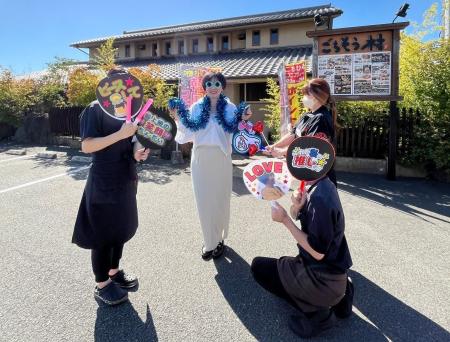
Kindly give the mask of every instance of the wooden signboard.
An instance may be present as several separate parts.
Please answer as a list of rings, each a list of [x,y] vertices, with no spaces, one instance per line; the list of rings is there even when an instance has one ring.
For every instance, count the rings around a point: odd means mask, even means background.
[[[309,31],[306,36],[314,39],[313,56],[313,77],[318,77],[326,79],[330,85],[331,91],[336,100],[387,101],[397,101],[402,99],[398,93],[399,62],[400,31],[410,24],[406,22],[400,23],[346,28],[331,30]]]

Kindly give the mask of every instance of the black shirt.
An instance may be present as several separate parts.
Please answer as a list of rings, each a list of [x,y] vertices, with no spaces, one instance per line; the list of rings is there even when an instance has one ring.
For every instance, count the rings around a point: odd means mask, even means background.
[[[322,106],[313,112],[309,112],[303,115],[293,128],[292,132],[297,138],[301,136],[315,136],[326,139],[332,144],[334,143],[335,135],[335,129],[331,112],[326,106]],[[333,165],[333,168],[329,171],[327,175],[337,188],[336,176]]]
[[[322,106],[313,112],[309,112],[304,114],[294,127],[292,133],[296,135],[296,137],[305,136],[316,136],[328,139],[332,143],[335,137],[335,133],[333,121],[331,112],[326,106]]]
[[[93,101],[82,113],[80,116],[80,135],[81,139],[90,138],[104,137],[116,132],[119,131],[124,122],[113,118],[102,111],[97,101]],[[124,159],[131,159],[133,155],[132,144],[132,138],[128,138],[119,141],[99,151],[92,153],[93,162],[118,162]]]
[[[330,180],[326,177],[319,181],[308,190],[309,195],[305,204],[299,213],[302,229],[308,236],[307,240],[311,247],[317,252],[325,255],[321,261],[317,261],[307,252],[299,246],[300,254],[303,259],[310,263],[324,263],[341,271],[345,271],[352,266],[352,261],[344,233],[345,229],[345,220],[343,211],[339,197],[336,188]]]

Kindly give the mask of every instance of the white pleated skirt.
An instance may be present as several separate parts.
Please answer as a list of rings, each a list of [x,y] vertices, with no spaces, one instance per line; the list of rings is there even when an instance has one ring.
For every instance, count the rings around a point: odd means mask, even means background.
[[[191,160],[191,174],[195,199],[203,234],[204,244],[206,251],[214,250],[217,244],[228,237],[230,214],[230,202],[232,187],[232,164],[231,155],[227,156],[218,146],[199,146],[194,148]]]

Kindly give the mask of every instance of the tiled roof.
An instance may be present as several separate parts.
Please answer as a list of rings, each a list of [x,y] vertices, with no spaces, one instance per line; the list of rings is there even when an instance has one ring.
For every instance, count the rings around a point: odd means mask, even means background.
[[[220,67],[227,78],[245,78],[275,76],[283,63],[291,63],[302,60],[306,60],[307,64],[307,71],[310,71],[311,67],[312,46],[305,46],[301,47],[296,47],[280,49],[251,51],[250,50],[209,55],[197,55],[169,57],[154,60],[127,62],[121,64],[124,68],[137,67],[145,68],[148,64],[153,63],[161,67],[161,77],[166,80],[175,80],[179,78],[179,71],[182,64],[195,66],[212,67]]]
[[[274,22],[312,18],[317,14],[332,16],[340,16],[343,12],[339,9],[329,4],[327,5],[283,11],[237,17],[217,20],[186,24],[134,31],[126,31],[121,35],[91,39],[77,42],[70,45],[73,47],[87,47],[93,44],[100,44],[110,38],[114,38],[117,41],[135,40],[138,39],[165,35],[178,34],[190,32],[236,27],[240,26],[251,25]]]

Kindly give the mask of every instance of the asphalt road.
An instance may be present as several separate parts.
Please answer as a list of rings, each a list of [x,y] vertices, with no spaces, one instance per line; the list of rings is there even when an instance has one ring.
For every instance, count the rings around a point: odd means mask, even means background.
[[[265,292],[251,278],[249,267],[254,256],[277,257],[296,254],[295,242],[286,229],[270,220],[270,204],[252,198],[247,192],[236,167],[231,204],[232,217],[226,257],[218,261],[204,262],[201,258],[201,233],[194,205],[188,165],[178,166],[153,158],[139,166],[138,202],[140,226],[136,235],[125,247],[122,265],[126,270],[139,276],[140,284],[138,291],[130,293],[130,302],[115,308],[99,306],[93,297],[94,280],[90,266],[90,252],[71,244],[72,229],[88,171],[88,164],[74,162],[69,159],[77,151],[57,149],[60,154],[56,160],[37,158],[32,155],[49,149],[42,147],[28,148],[28,155],[24,157],[5,153],[16,146],[0,145],[0,341],[292,341],[297,340],[287,327],[287,317],[295,312],[287,304]],[[314,340],[321,341],[450,341],[450,185],[425,180],[403,179],[393,182],[379,176],[338,173],[339,190],[346,217],[346,232],[354,263],[351,273],[356,289],[354,315]],[[288,197],[280,201],[287,206]]]

